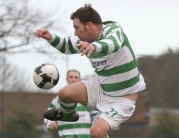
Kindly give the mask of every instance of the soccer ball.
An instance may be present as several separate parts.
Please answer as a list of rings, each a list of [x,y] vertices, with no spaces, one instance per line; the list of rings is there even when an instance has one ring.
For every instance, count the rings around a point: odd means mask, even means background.
[[[43,63],[45,64],[42,64],[39,66],[35,68],[33,75],[33,80],[34,82],[39,88],[44,89],[50,89],[54,87],[58,83],[59,79],[59,72],[57,68],[53,65],[48,63]]]

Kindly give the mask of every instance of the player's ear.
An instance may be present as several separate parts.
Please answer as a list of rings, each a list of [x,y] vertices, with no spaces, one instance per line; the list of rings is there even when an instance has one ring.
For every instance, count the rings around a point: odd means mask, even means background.
[[[87,29],[91,30],[92,29],[93,23],[91,22],[87,22],[86,26],[87,28]]]

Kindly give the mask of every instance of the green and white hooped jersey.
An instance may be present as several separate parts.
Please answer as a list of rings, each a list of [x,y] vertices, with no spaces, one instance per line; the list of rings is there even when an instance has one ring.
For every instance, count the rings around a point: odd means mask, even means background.
[[[103,22],[103,26],[102,31],[98,40],[92,43],[96,46],[96,50],[89,58],[91,64],[98,76],[99,80],[99,82],[105,94],[111,96],[122,96],[139,92],[145,89],[145,83],[143,77],[139,71],[137,66],[137,62],[133,51],[131,47],[127,37],[123,31],[122,27],[117,22],[111,21],[106,21],[108,22]],[[79,38],[76,36],[71,36],[66,38],[57,36],[58,35],[53,34],[53,37],[49,42],[51,45],[61,52],[65,54],[73,54],[78,53],[78,49],[75,45],[79,42]]]
[[[92,120],[97,113],[97,111],[91,111],[91,112],[85,107],[78,103],[76,109],[80,117],[78,121],[76,122],[70,122],[58,121],[58,133],[60,137],[61,138],[90,138],[90,129]],[[59,108],[60,106],[58,96],[54,98],[50,104],[48,110],[51,109]],[[48,128],[52,121],[45,119],[44,118],[44,122],[47,128]]]

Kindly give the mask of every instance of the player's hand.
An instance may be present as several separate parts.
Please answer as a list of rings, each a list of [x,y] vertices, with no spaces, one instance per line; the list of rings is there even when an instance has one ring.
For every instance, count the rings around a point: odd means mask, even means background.
[[[82,57],[84,54],[87,54],[88,58],[91,54],[91,53],[95,51],[95,47],[91,44],[87,42],[82,41],[81,40],[79,44],[77,44],[77,47],[81,48],[79,50],[79,54],[80,52]]]
[[[45,38],[43,39],[50,40],[52,38],[52,34],[45,28],[39,28],[41,29],[37,29],[36,33],[36,37],[41,38]]]
[[[52,121],[49,127],[51,127],[49,128],[53,130],[58,129],[58,126],[57,121],[53,121],[53,123]]]

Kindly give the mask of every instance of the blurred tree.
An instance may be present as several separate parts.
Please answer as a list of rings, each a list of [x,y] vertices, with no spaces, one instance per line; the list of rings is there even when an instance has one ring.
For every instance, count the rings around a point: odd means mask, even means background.
[[[157,115],[156,116],[156,125],[154,126],[149,134],[149,138],[179,138],[179,120],[178,116],[174,115],[170,113],[166,110],[164,112]]]
[[[0,1],[0,51],[13,52],[25,52],[31,50],[34,43],[35,35],[35,30],[37,26],[49,27],[53,28],[56,21],[56,19],[52,18],[56,14],[52,13],[50,14],[52,15],[48,15],[34,9],[28,5],[28,1],[26,0],[20,0],[22,1],[14,0],[10,0],[6,1]],[[62,27],[57,29],[60,30],[64,31]],[[51,17],[50,19],[46,18],[50,16]],[[60,24],[60,22],[57,23]]]
[[[29,131],[27,130],[31,131],[36,130],[37,123],[38,123],[36,118],[34,117],[36,116],[32,114],[34,113],[30,113],[28,109],[28,105],[23,104],[21,105],[14,105],[13,102],[11,105],[11,109],[8,109],[12,112],[10,114],[5,117],[6,118],[5,121],[6,122],[5,129],[7,131],[11,130],[11,131],[15,130],[13,131]]]
[[[178,103],[179,95],[179,84],[178,86],[179,78],[179,56],[178,52],[172,52],[171,48],[169,51],[164,53],[164,54],[157,56],[150,56],[140,57],[138,60],[139,69],[143,75],[144,76],[147,88],[145,91],[148,95],[148,102],[150,107],[162,107],[175,108],[179,108],[179,101]]]
[[[5,123],[4,129],[5,133],[4,138],[20,137],[25,138],[39,137],[38,135],[37,128],[36,128],[38,123],[37,119],[33,113],[29,112],[28,107],[28,105],[24,104],[18,105],[18,106],[13,103],[12,103],[9,110],[11,111],[5,118],[4,125]]]
[[[25,52],[37,51],[38,53],[40,52],[46,54],[51,52],[49,48],[48,51],[44,49],[45,45],[35,41],[35,35],[36,27],[38,26],[47,27],[53,29],[57,28],[56,27],[55,23],[59,18],[60,14],[59,13],[55,11],[55,9],[47,14],[43,12],[29,6],[27,0],[20,0],[22,1],[14,0],[9,0],[7,1],[0,1],[0,60],[1,58],[0,67],[1,65],[0,73],[1,77],[0,75],[1,80],[0,81],[0,91],[4,90],[6,91],[8,85],[8,89],[11,89],[11,91],[15,91],[13,90],[20,91],[20,92],[25,90],[24,87],[25,78],[26,74],[24,73],[22,76],[22,72],[18,69],[16,69],[17,67],[12,66],[13,59],[9,60],[9,57],[12,57],[14,53],[15,54]],[[64,28],[60,28],[58,27],[58,31],[62,31],[64,34]],[[58,21],[58,25],[59,27],[62,21]],[[53,55],[49,57],[52,58],[56,58]],[[57,17],[55,13],[58,13]],[[51,18],[46,18],[49,17]]]
[[[28,92],[25,90],[28,90],[28,83],[26,83],[23,81],[28,79],[27,78],[24,74],[25,74],[25,70],[24,72],[18,65],[13,65],[15,64],[12,65],[10,61],[4,56],[5,57],[0,57],[1,58],[0,65],[1,66],[0,71],[0,90],[2,90],[4,92]],[[5,65],[4,62],[4,61],[6,61]]]
[[[160,55],[162,56],[178,56],[179,58],[179,49],[173,49],[169,48]]]

